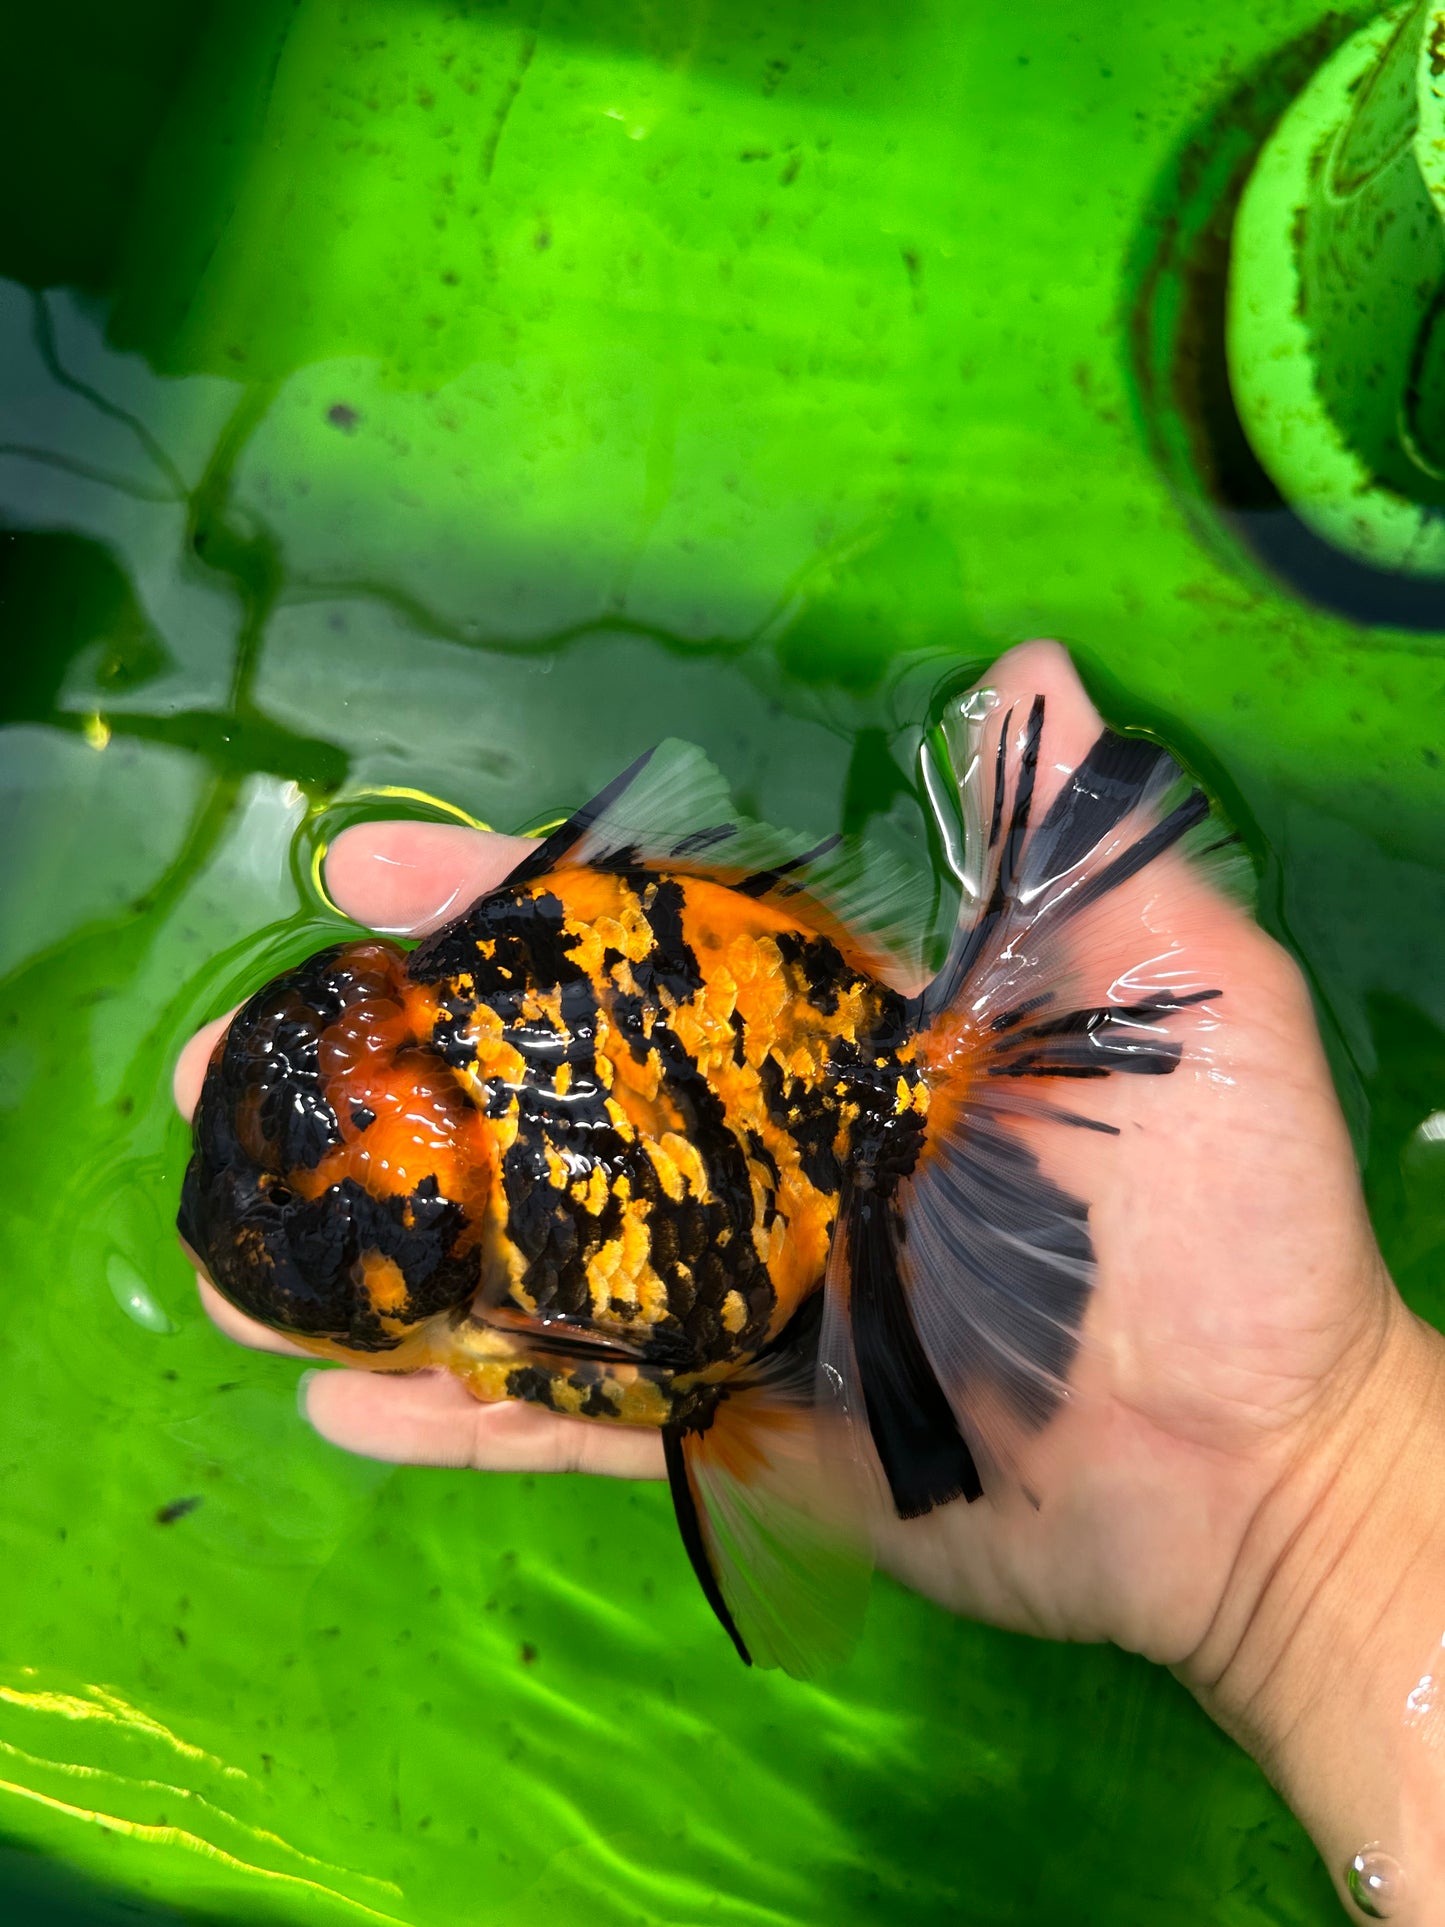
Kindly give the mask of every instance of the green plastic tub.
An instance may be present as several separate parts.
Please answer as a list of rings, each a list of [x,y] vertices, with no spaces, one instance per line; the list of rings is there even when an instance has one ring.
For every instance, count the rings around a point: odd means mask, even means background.
[[[314,888],[319,840],[355,812],[447,806],[506,830],[554,819],[660,735],[700,741],[754,813],[822,834],[844,825],[924,848],[913,751],[940,681],[1035,633],[1064,638],[1111,721],[1158,730],[1224,800],[1262,868],[1264,914],[1310,973],[1389,1262],[1418,1309],[1445,1309],[1445,1135],[1420,1126],[1445,1106],[1445,614],[1336,595],[1306,540],[1287,568],[1257,536],[1290,512],[1251,467],[1223,376],[1228,234],[1261,141],[1313,72],[1370,17],[1299,0],[987,6],[976,0],[243,0],[18,9],[7,24],[0,202],[0,1143],[6,1263],[0,1383],[0,1917],[8,1922],[587,1927],[1263,1927],[1331,1920],[1335,1902],[1307,1841],[1260,1776],[1167,1677],[1113,1651],[1040,1645],[960,1623],[881,1581],[857,1657],[822,1686],[741,1671],[690,1577],[663,1488],[388,1468],[330,1450],[296,1416],[294,1364],[229,1348],[201,1315],[171,1227],[188,1141],[167,1086],[189,1031],[340,927]]]

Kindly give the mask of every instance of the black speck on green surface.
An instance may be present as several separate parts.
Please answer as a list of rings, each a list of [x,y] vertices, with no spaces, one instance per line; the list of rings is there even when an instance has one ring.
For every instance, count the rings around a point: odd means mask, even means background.
[[[159,1508],[155,1515],[156,1523],[163,1526],[169,1526],[184,1518],[201,1506],[204,1500],[198,1495],[191,1495],[175,1499]]]

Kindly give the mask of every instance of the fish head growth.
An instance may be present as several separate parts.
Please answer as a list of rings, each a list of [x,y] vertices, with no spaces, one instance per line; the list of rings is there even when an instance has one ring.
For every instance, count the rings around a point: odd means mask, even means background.
[[[492,1130],[418,1027],[417,999],[400,946],[374,939],[327,949],[272,981],[243,1007],[212,1054],[195,1122],[195,1151],[186,1176],[180,1216],[181,1234],[224,1296],[246,1315],[315,1349],[382,1363],[416,1362],[419,1333],[471,1305],[481,1279],[483,1231],[493,1174]]]

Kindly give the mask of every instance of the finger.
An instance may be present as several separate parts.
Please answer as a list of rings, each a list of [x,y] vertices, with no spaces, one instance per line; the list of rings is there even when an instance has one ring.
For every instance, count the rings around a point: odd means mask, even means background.
[[[398,1377],[341,1369],[308,1373],[298,1394],[302,1413],[323,1437],[344,1449],[391,1462],[514,1472],[585,1472],[624,1478],[662,1478],[665,1472],[660,1434],[649,1429],[569,1417],[519,1402],[481,1404],[450,1373],[428,1371]]]
[[[982,679],[980,686],[996,692],[1004,709],[1019,709],[1018,722],[1028,713],[1023,707],[1040,693],[1045,699],[1045,729],[1035,792],[1039,811],[1045,808],[1106,726],[1083,686],[1065,649],[1057,641],[1033,640],[1015,646],[1000,657]]]
[[[176,1105],[188,1123],[194,1114],[214,1046],[225,1031],[235,1013],[236,1006],[222,1016],[205,1025],[191,1037],[180,1053],[173,1075],[173,1094]]]
[[[1208,867],[1191,863],[1176,849],[1167,849],[1109,893],[1073,932],[1073,938],[1101,964],[1114,948],[1155,941],[1167,927],[1176,943],[1188,942],[1196,948],[1192,961],[1204,966],[1196,945],[1206,926],[1211,937],[1258,935],[1250,919],[1211,883]],[[1036,826],[1107,727],[1083,686],[1066,651],[1058,642],[1035,640],[1017,646],[1000,657],[980,683],[998,697],[994,715],[1011,719],[1011,735],[1020,743],[1029,706],[1036,695],[1044,698],[1044,714],[1031,820]],[[1128,964],[1139,965],[1151,953],[1143,951]],[[1167,888],[1167,906],[1159,893]]]
[[[308,1359],[314,1356],[287,1339],[250,1318],[230,1304],[199,1271],[197,1277],[198,1290],[203,1309],[216,1327],[228,1338],[249,1349]]]
[[[420,822],[393,821],[358,824],[342,832],[328,850],[325,868],[327,887],[334,901],[346,914],[371,929],[420,935],[436,928],[502,881],[531,844],[531,840],[471,830],[462,826]]]
[[[408,822],[385,822],[356,825],[338,835],[326,858],[327,886],[342,911],[370,928],[418,934],[435,928],[505,877],[531,843],[531,839],[500,836],[455,825]],[[238,1006],[199,1030],[183,1048],[173,1074],[173,1092],[178,1108],[188,1120],[193,1116],[212,1051]]]

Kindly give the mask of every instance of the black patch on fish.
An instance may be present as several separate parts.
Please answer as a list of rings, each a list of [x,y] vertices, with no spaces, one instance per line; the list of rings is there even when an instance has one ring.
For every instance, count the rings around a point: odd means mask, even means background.
[[[815,1189],[836,1196],[842,1183],[842,1166],[834,1146],[839,1124],[838,1101],[832,1090],[833,1078],[810,1086],[797,1078],[787,1077],[775,1056],[770,1053],[759,1066],[760,1083],[771,1121],[788,1134],[797,1149],[802,1170]],[[835,1047],[828,1061],[833,1068],[846,1053]],[[856,1045],[845,1048],[856,1056]]]
[[[995,1014],[988,1025],[992,1032],[1001,1032],[1014,1028],[1037,1010],[1045,1007],[1054,1000],[1055,992],[1044,992],[1018,1005]]]
[[[907,1288],[912,1294],[971,1291],[978,1303],[995,1307],[977,1329],[966,1382],[952,1389],[966,1397],[971,1386],[991,1385],[1029,1430],[1040,1430],[1058,1407],[1054,1383],[1064,1381],[1072,1365],[1091,1286],[1094,1257],[1086,1204],[1045,1175],[1031,1149],[976,1110],[961,1132],[930,1147],[928,1166],[900,1204],[907,1222],[928,1224],[927,1248],[943,1254],[938,1274],[912,1277]],[[1010,1316],[1008,1308],[1028,1307],[1029,1317]]]
[[[554,1066],[528,1060],[521,1087],[507,1091],[517,1108],[517,1135],[501,1163],[509,1235],[526,1264],[521,1285],[540,1310],[570,1315],[592,1309],[586,1266],[593,1253],[614,1232],[618,1206],[609,1189],[601,1217],[594,1216],[583,1199],[553,1183],[547,1150],[560,1154],[568,1168],[583,1177],[598,1162],[609,1175],[632,1165],[630,1151],[607,1116],[604,1093],[591,1058],[578,1068],[566,1101],[558,1100],[553,1087]]]
[[[219,1064],[207,1071],[203,1128],[218,1124],[221,1110],[249,1137],[251,1154],[270,1172],[314,1168],[329,1149],[341,1141],[340,1124],[324,1093],[319,1066],[319,1043],[322,1032],[343,1013],[353,981],[340,946],[332,946],[279,977],[250,1000],[231,1022]]]
[[[644,1153],[625,1141],[609,1118],[596,1058],[597,991],[571,953],[582,939],[566,930],[562,901],[549,892],[520,896],[508,889],[473,906],[453,940],[412,954],[411,975],[425,982],[434,968],[451,979],[445,998],[452,1061],[469,1065],[476,1054],[464,1035],[478,1005],[485,1004],[501,1019],[505,1039],[523,1059],[520,1081],[490,1079],[484,1108],[496,1117],[517,1106],[517,1134],[500,1164],[509,1236],[524,1260],[521,1289],[539,1310],[570,1317],[592,1311],[587,1266],[600,1247],[621,1232],[622,1207],[613,1190],[617,1176],[626,1175],[634,1196],[652,1196],[656,1177]],[[661,968],[670,981],[682,982],[697,967],[681,938],[677,899],[669,894],[653,905],[663,937]],[[523,1016],[527,993],[559,994],[561,1025],[544,1016]],[[579,1195],[591,1170],[601,1167],[609,1186],[599,1215]],[[570,1175],[565,1187],[554,1183],[548,1150],[561,1158]],[[564,1062],[572,1072],[565,1098],[555,1092],[556,1072]],[[477,946],[484,941],[495,947],[489,958]]]
[[[655,746],[643,753],[590,800],[522,857],[504,882],[503,888],[514,890],[550,872],[626,791],[651,761],[655,753]]]
[[[1175,809],[1096,875],[1087,881],[1068,899],[1067,908],[1071,915],[1129,880],[1157,856],[1175,844],[1190,830],[1209,816],[1209,800],[1202,790],[1195,789]]]
[[[730,1015],[729,1021],[734,1034],[732,1054],[734,1064],[740,1067],[746,1062],[746,1023],[740,1011],[734,1008]]]
[[[570,953],[577,940],[565,931],[565,909],[559,898],[547,891],[535,895],[504,889],[481,899],[466,914],[425,940],[407,959],[406,970],[411,982],[431,986],[447,1015],[435,1026],[430,1043],[453,1067],[465,1067],[476,1053],[462,1033],[479,1003],[489,1006],[509,1028],[520,1021],[522,1000],[528,990],[582,987],[582,1009],[596,1010],[589,979]],[[571,1027],[580,1054],[590,1054],[593,1034],[585,1022]],[[486,943],[493,947],[490,957],[480,947]]]
[[[655,1247],[660,1226],[672,1225],[680,1262],[691,1270],[694,1300],[686,1318],[687,1328],[708,1360],[747,1348],[765,1330],[775,1299],[771,1280],[753,1242],[753,1198],[745,1148],[729,1127],[723,1105],[665,1019],[659,1015],[653,1026],[652,1043],[658,1054],[666,1093],[683,1119],[685,1135],[701,1158],[713,1199],[706,1204],[686,1196],[674,1202],[658,1190],[650,1221]],[[748,1313],[742,1333],[729,1334],[721,1322],[722,1302],[733,1288],[741,1293]]]
[[[1117,1136],[1121,1135],[1120,1127],[1068,1110],[1041,1102],[1037,1115],[1073,1128],[1087,1129],[1097,1133]]]
[[[509,1398],[555,1409],[552,1374],[542,1368],[528,1365],[518,1367],[509,1372],[506,1379],[506,1391]]]
[[[680,880],[631,870],[623,878],[636,895],[642,913],[652,933],[652,944],[643,959],[632,963],[633,978],[644,997],[660,1009],[663,990],[679,1005],[689,1001],[705,984],[695,955],[684,936],[681,917],[686,895]]]
[[[494,1010],[524,1066],[517,1081],[493,1079],[484,1102],[490,1115],[516,1110],[516,1135],[500,1164],[508,1234],[524,1262],[518,1305],[565,1317],[592,1313],[588,1265],[602,1247],[622,1234],[625,1210],[616,1187],[624,1177],[632,1199],[646,1204],[650,1262],[667,1290],[668,1311],[644,1340],[644,1355],[683,1370],[730,1355],[766,1329],[775,1298],[752,1242],[752,1195],[744,1152],[727,1126],[723,1108],[664,1018],[668,1007],[688,1003],[703,986],[702,972],[683,931],[684,887],[680,880],[624,867],[620,871],[652,933],[647,953],[630,964],[635,991],[604,990],[609,1016],[640,1063],[657,1050],[663,1083],[707,1169],[712,1201],[668,1198],[643,1145],[628,1140],[610,1120],[596,1058],[597,990],[570,953],[584,938],[566,933],[563,903],[549,892],[522,897],[509,888],[475,905],[457,927],[413,953],[408,970],[415,981],[443,980],[433,991],[446,1012],[437,1040],[457,1067],[469,1066],[476,1055],[465,1034],[479,1003]],[[521,1014],[527,992],[560,992],[562,1024]],[[748,1316],[743,1333],[731,1335],[721,1323],[721,1305],[733,1288],[743,1294]],[[586,1201],[588,1174],[601,1168],[608,1186],[598,1213]],[[556,1068],[565,1060],[572,1072],[565,1098],[555,1093]],[[637,1307],[619,1298],[607,1307],[617,1318],[636,1319]],[[568,1168],[566,1186],[554,1183],[549,1150]]]
[[[1029,832],[1046,700],[1039,694],[1032,702],[1005,832],[1004,828],[1008,743],[1014,713],[1009,711],[997,745],[989,848],[1004,840],[990,897],[975,922],[960,927],[946,960],[931,984],[909,1005],[912,1019],[920,1029],[957,1001],[978,959],[990,949],[999,925],[1021,888],[1035,887],[1082,860],[1119,823],[1157,781],[1168,758],[1153,746],[1104,731],[1051,805],[1031,838]],[[1068,918],[1134,876],[1209,813],[1208,799],[1197,789],[1167,817],[1140,836],[1115,859],[1064,897],[1056,914]]]
[[[675,859],[693,859],[737,834],[737,825],[730,823],[722,823],[695,831],[684,837],[671,849],[670,856]]]
[[[995,906],[1000,907],[1013,897],[1018,885],[1032,810],[1045,705],[1045,698],[1039,693],[1032,702],[1021,750],[1013,804],[1001,854],[993,896]]]
[[[362,1262],[371,1253],[395,1261],[408,1297],[387,1316],[407,1326],[464,1303],[476,1289],[480,1268],[476,1255],[455,1255],[468,1221],[460,1205],[441,1196],[434,1176],[425,1177],[408,1196],[377,1199],[351,1177],[307,1201],[287,1180],[310,1169],[341,1139],[340,1125],[323,1091],[319,1063],[319,1038],[349,1005],[374,995],[402,955],[393,945],[368,944],[329,948],[265,987],[234,1019],[221,1052],[208,1068],[194,1127],[195,1151],[184,1180],[178,1226],[230,1303],[275,1330],[331,1338],[363,1352],[393,1349],[401,1335],[384,1327],[364,1285]]]
[[[783,930],[775,933],[774,940],[793,983],[819,1012],[826,1016],[834,1014],[838,1007],[840,990],[860,981],[857,972],[849,967],[834,943],[826,938]]]
[[[766,1170],[773,1186],[777,1186],[780,1181],[780,1172],[775,1158],[760,1134],[752,1129],[746,1133],[749,1155]]]
[[[203,1179],[196,1159],[188,1171],[181,1212],[181,1231],[206,1261],[215,1284],[234,1306],[276,1330],[331,1338],[357,1351],[380,1352],[395,1348],[401,1337],[386,1329],[361,1282],[361,1262],[371,1252],[394,1261],[407,1288],[407,1300],[387,1315],[408,1326],[465,1303],[477,1289],[480,1268],[476,1252],[457,1257],[454,1250],[468,1222],[461,1206],[440,1196],[435,1176],[424,1177],[409,1196],[376,1199],[351,1177],[309,1201],[261,1174],[244,1158],[223,1163]]]

